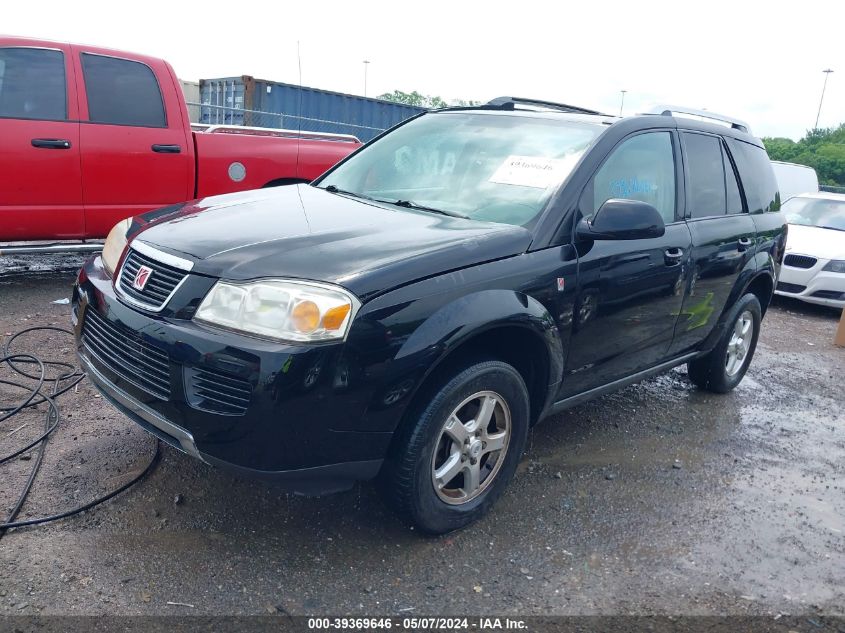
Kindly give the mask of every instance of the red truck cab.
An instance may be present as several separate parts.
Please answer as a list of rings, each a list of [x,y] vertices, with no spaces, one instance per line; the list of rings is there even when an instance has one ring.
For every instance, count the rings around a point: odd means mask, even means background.
[[[202,132],[193,131],[179,80],[170,65],[163,59],[88,46],[0,36],[0,173],[6,175],[0,179],[0,241],[103,238],[118,220],[161,206],[200,197],[279,184],[310,181],[361,145],[353,136],[276,131],[214,129]]]

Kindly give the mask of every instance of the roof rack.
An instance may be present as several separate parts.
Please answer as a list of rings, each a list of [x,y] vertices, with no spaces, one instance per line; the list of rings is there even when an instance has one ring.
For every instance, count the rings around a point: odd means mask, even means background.
[[[657,105],[642,114],[670,116],[677,114],[694,116],[713,120],[728,124],[734,129],[744,132],[750,133],[750,128],[747,123],[739,119],[732,117],[715,113],[707,110],[702,110],[679,106],[663,105]]]
[[[600,112],[582,107],[540,100],[508,96],[503,96],[490,100],[485,106],[495,107],[503,109],[514,109],[518,105],[528,105],[547,108],[565,112],[605,116]]]

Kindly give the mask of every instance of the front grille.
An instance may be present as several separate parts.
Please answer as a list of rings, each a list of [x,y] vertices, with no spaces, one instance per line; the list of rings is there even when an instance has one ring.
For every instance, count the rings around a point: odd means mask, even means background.
[[[208,368],[188,368],[186,382],[188,399],[191,405],[198,409],[228,415],[243,415],[249,406],[252,392],[252,386],[250,382],[236,376]]]
[[[843,299],[845,297],[845,293],[836,291],[826,290],[821,290],[813,293],[812,296],[819,298],[837,300]]]
[[[123,326],[109,322],[89,307],[85,312],[82,334],[82,341],[87,350],[110,370],[142,390],[162,400],[168,400],[170,393],[170,366],[168,354],[142,340],[135,332]]]
[[[798,284],[794,284],[785,282],[778,282],[776,289],[779,291],[796,294],[802,292],[806,289],[806,286]]]
[[[186,277],[187,273],[181,269],[158,262],[134,250],[130,250],[123,265],[119,281],[119,287],[122,293],[149,308],[156,310],[160,309],[166,302],[179,283]],[[141,266],[146,266],[152,270],[143,290],[138,290],[132,285]]]
[[[784,259],[784,265],[795,268],[806,269],[812,268],[817,262],[817,258],[803,255],[787,254]]]

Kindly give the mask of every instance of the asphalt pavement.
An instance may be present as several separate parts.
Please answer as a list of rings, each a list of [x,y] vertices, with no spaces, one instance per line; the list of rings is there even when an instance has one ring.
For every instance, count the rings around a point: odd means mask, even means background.
[[[318,499],[288,496],[266,483],[239,479],[163,446],[161,461],[150,477],[108,503],[78,516],[44,526],[9,531],[0,542],[0,614],[295,614],[521,614],[844,614],[845,598],[845,349],[832,346],[838,313],[778,299],[768,312],[750,372],[735,392],[722,396],[697,391],[681,368],[548,419],[534,429],[515,480],[493,511],[479,523],[446,537],[424,537],[394,518],[370,484]],[[102,401],[87,380],[59,400],[64,419],[46,446],[45,462],[21,517],[40,516],[78,505],[127,481],[145,467],[154,451],[154,439]],[[0,272],[0,344],[10,334],[34,325],[68,325],[70,306],[53,302],[68,298],[77,260],[60,258],[48,267],[20,258]],[[0,454],[5,454],[42,432],[44,405],[0,425]],[[18,339],[15,350],[34,349],[51,358],[74,362],[72,338],[52,331]],[[29,474],[31,458],[0,465],[0,509],[6,513]],[[10,387],[2,387],[0,405],[21,396]],[[0,368],[0,379],[13,377],[7,368]]]

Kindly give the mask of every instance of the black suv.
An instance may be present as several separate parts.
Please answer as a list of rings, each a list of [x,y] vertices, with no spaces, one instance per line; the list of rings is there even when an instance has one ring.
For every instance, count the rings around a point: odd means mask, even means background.
[[[619,119],[576,107],[504,97],[481,107],[446,109],[422,114],[381,135],[312,183],[219,196],[160,209],[121,223],[110,234],[102,254],[86,262],[74,291],[74,317],[80,357],[90,377],[108,400],[154,435],[204,461],[282,480],[293,490],[312,494],[348,487],[354,480],[378,477],[388,500],[408,519],[427,532],[442,533],[464,526],[489,510],[514,475],[531,425],[550,414],[684,363],[697,386],[721,393],[735,388],[748,368],[784,253],[786,226],[773,173],[763,146],[739,121],[704,122],[672,110]]]

